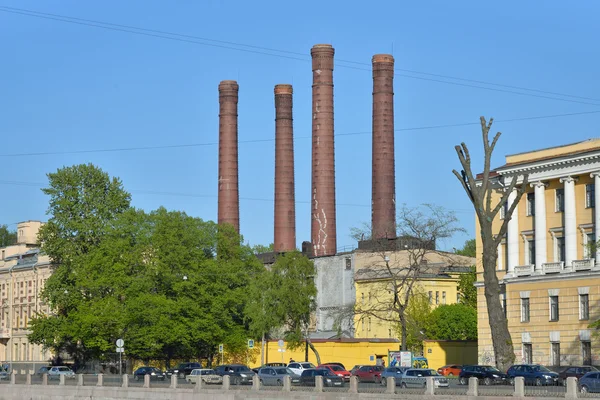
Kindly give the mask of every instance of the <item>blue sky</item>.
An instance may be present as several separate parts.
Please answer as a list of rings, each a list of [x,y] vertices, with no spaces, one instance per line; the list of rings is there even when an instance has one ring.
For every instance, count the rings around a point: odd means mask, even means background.
[[[46,219],[47,199],[39,190],[46,182],[46,174],[63,166],[89,162],[122,179],[136,206],[148,210],[163,206],[206,219],[217,219],[218,81],[236,79],[240,86],[239,115],[240,206],[241,232],[250,244],[267,244],[273,242],[274,122],[273,85],[281,83],[294,84],[297,241],[310,240],[311,80],[310,47],[317,43],[332,43],[336,51],[335,104],[337,221],[338,246],[351,245],[350,228],[370,220],[371,172],[371,83],[370,62],[372,54],[393,52],[396,59],[395,98],[397,202],[414,206],[429,202],[455,211],[467,233],[439,245],[444,249],[456,248],[473,235],[475,221],[471,205],[450,170],[459,167],[453,146],[463,141],[470,146],[476,166],[481,163],[480,115],[493,116],[503,134],[496,151],[494,165],[502,165],[504,155],[597,137],[598,113],[508,122],[502,120],[600,110],[599,55],[597,49],[599,3],[591,1],[570,2],[548,1],[542,2],[421,1],[335,2],[307,0],[301,2],[210,0],[199,1],[105,0],[101,2],[0,0],[0,73],[1,190],[0,223],[10,224],[27,219]],[[10,13],[1,7],[13,7],[298,53],[294,54],[191,39],[194,43]],[[131,151],[14,156],[15,154],[179,145],[207,145]],[[578,96],[571,97],[434,76],[425,73]],[[407,129],[474,122],[470,125],[432,129]],[[338,60],[355,61],[366,65],[344,63]]]

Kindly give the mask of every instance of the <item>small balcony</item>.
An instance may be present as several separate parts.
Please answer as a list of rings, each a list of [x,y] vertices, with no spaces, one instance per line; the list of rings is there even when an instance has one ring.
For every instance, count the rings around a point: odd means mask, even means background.
[[[521,266],[515,266],[514,268],[514,272],[515,276],[519,277],[520,276],[529,276],[533,274],[534,270],[534,265],[523,265]]]
[[[542,266],[542,272],[545,274],[561,273],[564,269],[564,262],[552,262],[548,263],[543,263]]]
[[[572,267],[574,271],[580,271],[591,270],[595,265],[595,259],[591,258],[592,259],[577,260],[573,260],[572,263]]]
[[[10,330],[9,328],[1,328],[0,331],[0,339],[8,339],[11,337]]]

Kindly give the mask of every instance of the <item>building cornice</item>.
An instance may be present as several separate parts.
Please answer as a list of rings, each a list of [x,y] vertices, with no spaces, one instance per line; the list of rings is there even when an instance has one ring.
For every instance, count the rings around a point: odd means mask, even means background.
[[[527,174],[529,182],[533,182],[570,177],[574,177],[580,175],[589,174],[600,171],[600,151],[596,151],[590,154],[558,157],[548,160],[539,161],[521,165],[501,167],[496,170],[499,174],[503,176],[506,184],[516,177],[518,182],[522,181],[523,175]]]
[[[550,282],[572,280],[588,279],[600,277],[600,268],[589,271],[584,271],[565,273],[527,276],[523,277],[505,277],[499,280],[500,284],[508,285],[524,283],[531,283]],[[479,281],[474,284],[475,287],[480,288],[485,287],[484,282]]]

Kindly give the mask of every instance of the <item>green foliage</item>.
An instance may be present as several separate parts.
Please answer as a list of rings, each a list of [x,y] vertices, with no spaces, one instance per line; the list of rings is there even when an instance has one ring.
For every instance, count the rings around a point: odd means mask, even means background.
[[[274,243],[272,243],[267,246],[259,244],[251,246],[252,252],[255,254],[269,253],[274,251]]]
[[[463,247],[463,248],[456,251],[456,254],[475,258],[476,256],[476,243],[475,239],[471,239],[466,241]]]
[[[16,243],[17,241],[17,235],[16,231],[11,231],[9,230],[7,225],[0,225],[0,247],[4,247],[12,245]]]
[[[423,349],[423,340],[427,338],[425,334],[426,327],[431,313],[431,308],[428,297],[423,291],[414,291],[410,302],[407,307],[406,313],[407,323],[407,346],[408,350],[418,354],[422,353]]]
[[[433,310],[430,316],[425,330],[428,339],[439,340],[477,340],[477,313],[475,309],[464,304],[442,305]]]
[[[475,267],[472,267],[470,272],[461,274],[459,280],[458,287],[458,291],[460,298],[461,303],[470,307],[476,310],[477,306],[477,289],[474,285],[477,280],[477,277]]]

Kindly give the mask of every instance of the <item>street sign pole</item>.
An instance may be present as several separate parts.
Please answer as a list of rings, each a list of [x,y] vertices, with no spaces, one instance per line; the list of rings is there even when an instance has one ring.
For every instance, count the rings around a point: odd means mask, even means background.
[[[124,340],[120,338],[116,341],[117,349],[118,354],[119,352],[119,374],[122,378],[122,354],[124,351],[124,347],[123,349],[124,344]]]

